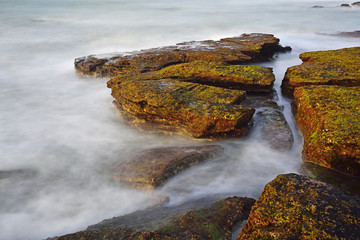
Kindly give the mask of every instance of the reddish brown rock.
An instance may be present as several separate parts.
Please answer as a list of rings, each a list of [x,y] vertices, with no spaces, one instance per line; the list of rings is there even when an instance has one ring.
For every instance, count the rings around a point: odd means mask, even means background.
[[[360,176],[360,86],[355,87],[327,86],[311,86],[296,88],[294,95],[295,118],[304,137],[304,161],[313,163],[353,175]]]
[[[143,151],[135,155],[128,161],[122,162],[112,169],[112,179],[125,183],[133,187],[138,188],[152,189],[161,185],[171,177],[182,171],[203,161],[214,157],[223,151],[223,148],[217,145],[206,145],[208,146],[188,147],[174,147],[151,149]]]
[[[247,222],[239,235],[238,239],[244,240],[247,239],[357,239],[360,235],[360,200],[350,195],[340,191],[326,184],[313,179],[309,177],[301,176],[294,174],[278,175],[273,181],[267,184],[263,192],[258,200],[252,208]]]
[[[221,39],[220,41],[212,41],[188,42],[166,47],[138,51],[126,54],[103,58],[94,56],[83,57],[75,59],[75,67],[77,71],[85,75],[104,76],[114,76],[118,74],[155,71],[171,65],[199,60],[206,61],[220,61],[234,64],[259,60],[263,60],[267,59],[279,51],[289,50],[289,47],[285,48],[279,45],[279,40],[272,35],[268,34],[252,33],[254,34],[244,34],[239,37]]]

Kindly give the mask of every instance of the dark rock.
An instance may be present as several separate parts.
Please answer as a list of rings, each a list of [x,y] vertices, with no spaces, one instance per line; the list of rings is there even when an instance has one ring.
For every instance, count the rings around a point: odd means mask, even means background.
[[[122,81],[118,82],[112,86],[112,96],[116,99],[117,107],[123,115],[126,121],[144,130],[164,130],[168,132],[172,132],[181,133],[196,138],[208,138],[212,139],[230,136],[242,136],[247,134],[250,121],[254,113],[254,109],[245,108],[237,104],[244,99],[244,92],[237,90],[232,90],[179,81],[170,79],[161,79],[163,80],[129,81]]]
[[[360,31],[355,31],[351,32],[342,32],[334,34],[328,34],[326,35],[338,36],[345,37],[349,37],[360,38]]]
[[[272,35],[266,34],[252,33],[254,34],[244,34],[239,37],[221,39],[220,41],[212,41],[188,42],[166,47],[144,50],[121,55],[116,55],[112,57],[106,57],[102,58],[93,56],[83,57],[75,59],[75,67],[78,72],[88,75],[101,76],[113,76],[121,74],[146,72],[159,70],[165,67],[176,64],[190,62],[198,60],[207,61],[220,61],[235,64],[245,62],[262,61],[271,57],[277,52],[282,51],[290,51],[289,47],[283,47],[279,45],[279,40]]]
[[[306,175],[316,179],[320,181],[325,182],[342,191],[347,192],[360,199],[360,178],[346,174],[327,168],[321,166],[316,164],[310,163],[304,163],[301,171]]]
[[[294,94],[294,102],[295,118],[304,137],[304,161],[314,163],[329,168],[357,176],[360,176],[360,101],[360,86],[355,87],[329,86],[324,85],[322,86],[309,86],[296,88]]]
[[[315,5],[311,8],[324,8],[324,6],[319,5]]]
[[[340,7],[351,7],[350,4],[341,4]]]
[[[360,47],[355,47],[351,48],[346,48],[337,50],[325,51],[309,52],[301,54],[300,57],[303,62],[301,65],[291,67],[287,69],[282,85],[282,90],[285,95],[292,96],[293,91],[297,87],[308,85],[331,85],[354,86],[360,85]]]
[[[263,139],[270,144],[271,147],[278,150],[290,150],[292,146],[294,141],[293,137],[292,132],[282,112],[277,109],[270,108],[257,112],[263,124],[262,129],[263,135]]]
[[[340,191],[326,184],[313,179],[309,177],[301,176],[294,174],[278,175],[272,182],[267,184],[259,199],[252,208],[250,215],[246,224],[239,235],[238,239],[357,239],[360,235],[360,200],[346,193]]]
[[[353,6],[360,7],[360,2],[355,2],[351,4]]]
[[[247,198],[231,197],[214,203],[212,206],[200,209],[201,210],[192,210],[169,220],[169,222],[158,229],[151,232],[140,230],[133,230],[125,228],[111,228],[88,230],[55,238],[57,240],[72,240],[85,239],[89,240],[106,239],[160,239],[231,239],[231,231],[234,223],[244,220],[247,218],[251,208],[255,201],[254,199]]]
[[[171,177],[184,170],[185,169],[198,164],[203,161],[214,157],[223,151],[223,148],[217,145],[205,145],[207,146],[189,147],[170,147],[145,150],[137,154],[130,160],[119,164],[112,169],[112,177],[114,180],[126,183],[131,186],[137,188],[141,188],[152,189],[161,185]]]

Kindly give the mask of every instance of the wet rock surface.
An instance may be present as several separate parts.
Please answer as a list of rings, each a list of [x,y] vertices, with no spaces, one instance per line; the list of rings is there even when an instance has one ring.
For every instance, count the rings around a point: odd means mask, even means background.
[[[290,150],[293,144],[294,140],[292,132],[283,114],[280,110],[272,108],[268,108],[257,112],[260,118],[260,122],[264,125],[262,125],[263,136],[264,140],[268,142],[273,149],[282,150]]]
[[[208,138],[212,139],[230,136],[242,136],[247,134],[250,122],[254,113],[254,109],[243,107],[237,104],[244,99],[244,92],[239,90],[232,90],[214,87],[193,83],[178,81],[170,79],[161,79],[163,80],[129,81],[122,81],[112,87],[112,95],[116,100],[117,106],[120,111],[128,122],[135,126],[145,130],[148,128],[151,130],[156,129],[168,132],[175,132],[184,134],[196,138]]]
[[[360,176],[360,87],[326,86],[309,86],[296,88],[294,95],[295,118],[304,137],[304,161],[314,163],[329,168],[357,176]]]
[[[310,52],[300,54],[300,58],[304,62],[300,65],[291,67],[287,69],[282,85],[282,90],[284,94],[291,96],[295,88],[298,87],[308,85],[331,85],[352,86],[356,86],[360,85],[360,47],[355,47],[351,48],[346,48],[337,50]]]
[[[309,177],[301,176],[294,174],[278,175],[272,182],[267,184],[259,199],[252,208],[250,215],[246,224],[239,235],[238,239],[357,239],[360,234],[360,200],[350,195],[340,191],[326,184],[313,179]]]
[[[231,230],[234,224],[235,223],[246,219],[255,200],[248,198],[231,197],[216,202],[209,207],[202,208],[197,210],[191,210],[187,212],[169,219],[167,223],[161,226],[156,230],[153,231],[135,230],[120,227],[104,228],[88,230],[55,238],[57,240],[65,240],[86,239],[90,240],[95,239],[231,239]]]
[[[271,58],[276,52],[283,51],[290,51],[289,47],[282,47],[279,43],[279,39],[270,34],[252,33],[254,34],[244,34],[238,37],[230,38],[225,38],[218,41],[206,40],[208,41],[197,41],[181,43],[174,46],[163,47],[111,56],[107,56],[103,58],[92,55],[75,59],[75,67],[78,72],[86,75],[105,76],[113,76],[128,73],[156,71],[168,66],[176,64],[190,62],[198,60],[207,61],[218,61],[236,64],[247,62],[260,61]]]
[[[146,189],[152,189],[163,184],[166,180],[189,167],[197,165],[201,162],[215,157],[224,151],[220,145],[206,145],[208,146],[186,147],[172,147],[151,149],[140,152],[127,161],[122,162],[112,168],[112,178],[117,181],[124,183],[132,187]]]
[[[311,163],[304,163],[301,172],[306,175],[318,180],[329,184],[335,188],[340,190],[351,194],[356,197],[360,199],[360,177],[358,177],[342,173],[338,171],[335,171],[331,169],[323,167],[319,165]]]

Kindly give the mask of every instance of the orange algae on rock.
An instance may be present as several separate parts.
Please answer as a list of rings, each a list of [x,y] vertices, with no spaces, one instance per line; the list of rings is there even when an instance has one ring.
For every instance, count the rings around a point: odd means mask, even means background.
[[[267,184],[263,192],[257,202],[253,206],[246,224],[237,239],[331,239],[357,239],[360,234],[360,200],[350,195],[336,189],[327,184],[320,182],[309,177],[301,176],[294,174],[278,175],[274,180]]]
[[[112,86],[112,96],[116,99],[119,110],[125,113],[127,121],[138,127],[142,128],[142,125],[148,127],[153,123],[152,127],[162,128],[167,130],[171,129],[175,131],[189,135],[195,138],[215,138],[229,136],[241,136],[246,134],[248,130],[248,125],[254,113],[254,109],[246,108],[236,104],[243,100],[245,92],[237,90],[232,90],[186,82],[177,81],[169,79],[161,79],[163,80],[131,81],[121,81]]]
[[[291,67],[287,69],[282,85],[282,89],[284,93],[291,96],[296,87],[308,85],[331,85],[354,86],[360,85],[360,47],[354,47],[352,48],[347,48],[336,50],[323,51],[309,52],[301,54],[300,57],[303,62],[301,65]]]
[[[295,89],[294,96],[295,118],[304,137],[304,161],[313,163],[353,175],[360,176],[360,86],[351,87],[333,86],[308,86]]]

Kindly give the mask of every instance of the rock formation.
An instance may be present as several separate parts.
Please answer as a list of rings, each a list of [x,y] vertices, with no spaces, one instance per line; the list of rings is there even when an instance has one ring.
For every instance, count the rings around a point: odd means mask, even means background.
[[[185,169],[198,164],[203,161],[214,157],[223,152],[223,148],[217,145],[206,145],[208,146],[188,147],[175,147],[159,148],[146,150],[134,155],[130,160],[121,162],[112,169],[112,178],[117,181],[123,182],[133,187],[138,188],[152,189],[163,184],[166,180]]]
[[[294,174],[278,175],[272,182],[267,184],[259,199],[252,208],[250,215],[246,224],[239,235],[238,239],[339,239],[357,239],[360,235],[360,200],[350,195],[340,191],[324,183],[315,180],[309,177],[301,176]]]
[[[322,166],[358,176],[360,175],[360,86],[353,87],[333,86],[308,86],[295,89],[294,96],[295,117],[299,127],[303,134],[305,142],[304,145],[304,151],[305,161],[315,163]]]
[[[308,85],[331,85],[352,86],[356,86],[360,85],[360,47],[354,47],[352,48],[346,48],[337,50],[327,51],[308,52],[300,55],[300,59],[304,62],[300,65],[288,68],[285,75],[282,85],[282,90],[284,94],[291,96],[295,88],[298,87]]]

